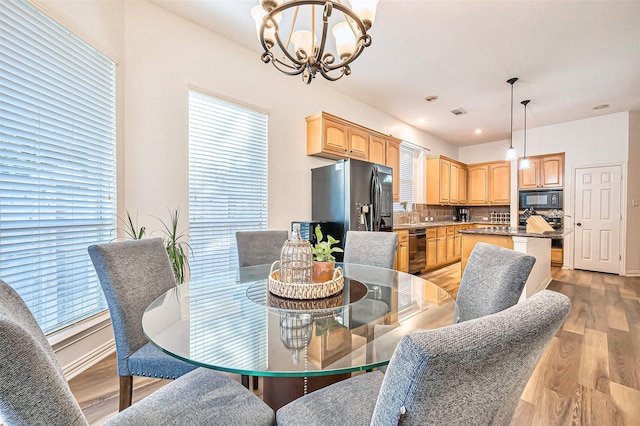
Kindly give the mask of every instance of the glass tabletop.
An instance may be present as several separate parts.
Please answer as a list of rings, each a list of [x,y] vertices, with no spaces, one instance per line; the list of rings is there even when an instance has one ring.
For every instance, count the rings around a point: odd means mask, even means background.
[[[234,373],[258,376],[291,377],[316,376],[352,372],[386,365],[401,338],[408,333],[442,327],[457,321],[456,301],[445,291],[433,283],[413,275],[386,269],[354,264],[336,264],[344,269],[345,289],[335,296],[316,300],[296,300],[280,298],[269,293],[267,280],[271,265],[261,265],[199,279],[170,290],[150,304],[142,318],[144,332],[150,340],[168,354],[198,365]]]

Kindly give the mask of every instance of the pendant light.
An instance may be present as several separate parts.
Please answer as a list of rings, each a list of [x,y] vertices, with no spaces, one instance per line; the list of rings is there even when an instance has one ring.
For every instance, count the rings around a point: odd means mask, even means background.
[[[527,106],[530,101],[531,100],[524,100],[520,102],[522,103],[520,104],[524,105],[525,110],[524,115],[524,156],[520,163],[519,169],[523,170],[524,169],[528,169],[531,167],[529,161],[526,156],[526,144],[527,128],[526,124],[527,110]]]
[[[517,154],[515,149],[513,146],[513,87],[514,83],[519,79],[517,78],[511,78],[507,81],[511,86],[511,113],[510,136],[510,146],[506,154],[505,160],[509,161],[513,160],[517,160]]]

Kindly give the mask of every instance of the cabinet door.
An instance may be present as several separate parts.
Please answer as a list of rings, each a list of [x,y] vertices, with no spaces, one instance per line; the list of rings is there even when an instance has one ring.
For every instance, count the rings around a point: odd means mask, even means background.
[[[539,159],[535,158],[529,158],[531,168],[518,171],[518,175],[519,189],[524,190],[531,189],[535,189],[539,187],[539,182],[540,164]]]
[[[364,160],[368,162],[369,142],[369,134],[366,132],[359,129],[353,128],[349,128],[349,147],[348,156],[351,158],[355,158]]]
[[[324,118],[323,123],[323,132],[324,136],[323,143],[323,150],[339,153],[341,155],[347,156],[348,148],[349,144],[348,139],[348,128],[344,125]]]
[[[400,202],[400,145],[398,142],[387,140],[386,143],[386,165],[393,169],[393,202]]]
[[[458,202],[463,204],[467,202],[467,167],[460,167],[459,172],[459,185]]]
[[[461,259],[461,245],[462,235],[458,233],[454,236],[454,258],[458,260]]]
[[[447,238],[446,236],[444,237],[438,237],[436,240],[436,260],[437,264],[439,264],[446,263],[447,259]]]
[[[408,243],[403,242],[399,244],[398,251],[398,270],[402,272],[408,272]]]
[[[447,242],[446,243],[446,261],[448,262],[454,260],[455,256],[455,237],[454,235],[450,235],[446,237]]]
[[[426,267],[429,268],[435,267],[438,263],[437,258],[437,238],[428,238],[426,246]]]
[[[369,143],[369,161],[375,163],[383,165],[387,164],[386,163],[386,141],[382,138],[371,136]]]
[[[490,199],[491,204],[510,204],[510,162],[505,161],[503,162],[493,163],[489,165]]]
[[[480,165],[478,166],[470,166],[468,169],[468,204],[488,204],[488,165]]]
[[[460,166],[455,163],[450,163],[450,174],[449,197],[449,202],[453,204],[459,202],[459,188],[460,170]]]
[[[541,161],[540,168],[540,183],[542,188],[552,188],[563,187],[564,167],[564,155],[560,154],[556,155],[543,156],[540,160]]]
[[[439,169],[439,199],[440,203],[444,204],[448,204],[450,201],[450,174],[451,162],[444,160],[440,160]]]

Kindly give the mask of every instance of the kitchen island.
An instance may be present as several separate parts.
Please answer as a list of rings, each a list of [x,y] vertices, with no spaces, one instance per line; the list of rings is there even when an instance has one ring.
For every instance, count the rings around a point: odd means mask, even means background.
[[[485,242],[518,251],[535,257],[536,261],[522,292],[521,301],[546,288],[551,280],[551,239],[561,239],[573,232],[573,229],[558,229],[548,233],[542,234],[526,232],[526,227],[520,227],[494,226],[490,227],[463,230],[459,231],[462,235],[461,273],[463,273],[472,250],[476,243]]]

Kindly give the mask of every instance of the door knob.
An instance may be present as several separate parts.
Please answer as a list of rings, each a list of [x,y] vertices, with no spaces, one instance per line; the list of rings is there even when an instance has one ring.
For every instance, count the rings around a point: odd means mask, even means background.
[[[577,226],[581,226],[581,223],[579,222],[575,225]]]

